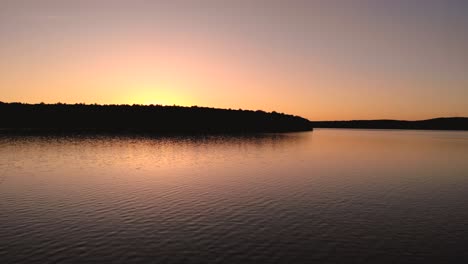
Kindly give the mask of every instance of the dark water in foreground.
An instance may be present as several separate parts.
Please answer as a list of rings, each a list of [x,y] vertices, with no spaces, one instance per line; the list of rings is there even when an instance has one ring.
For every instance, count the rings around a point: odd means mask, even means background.
[[[320,129],[313,132],[242,137],[227,136],[150,138],[146,137],[0,137],[0,263],[7,263],[305,263],[468,263],[468,132],[337,130]]]

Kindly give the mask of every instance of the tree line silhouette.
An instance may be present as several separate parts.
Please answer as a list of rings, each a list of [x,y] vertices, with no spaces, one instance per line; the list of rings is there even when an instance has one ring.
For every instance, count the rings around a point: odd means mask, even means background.
[[[242,110],[221,109],[195,106],[191,107],[152,105],[129,105],[65,104],[60,103],[54,104],[43,104],[6,103],[0,102],[0,128],[4,131],[52,131],[65,132],[69,131],[106,132],[138,132],[161,133],[232,133],[304,131],[313,130],[310,121],[302,117],[273,112]]]

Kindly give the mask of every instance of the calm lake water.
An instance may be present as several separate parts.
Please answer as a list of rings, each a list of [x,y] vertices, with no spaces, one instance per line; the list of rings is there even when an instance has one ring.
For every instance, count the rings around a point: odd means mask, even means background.
[[[0,136],[0,263],[255,263],[468,263],[468,132],[342,130],[318,129],[313,132],[248,136],[154,137],[135,136],[15,137]]]

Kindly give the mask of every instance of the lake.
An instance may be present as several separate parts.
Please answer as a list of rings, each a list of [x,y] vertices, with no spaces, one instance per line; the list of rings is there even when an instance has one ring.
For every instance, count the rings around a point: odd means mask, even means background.
[[[141,136],[0,136],[0,263],[298,263],[468,263],[468,132],[320,129],[312,132],[239,136],[226,135],[157,137]]]

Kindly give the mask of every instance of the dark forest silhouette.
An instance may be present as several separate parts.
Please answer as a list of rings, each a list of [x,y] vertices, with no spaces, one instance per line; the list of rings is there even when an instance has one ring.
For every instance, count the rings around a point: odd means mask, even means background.
[[[468,118],[460,117],[453,117],[449,118],[439,118],[417,121],[384,120],[363,120],[341,121],[317,121],[311,122],[314,128],[345,128],[368,129],[409,129],[432,130],[468,130]]]
[[[94,104],[90,105],[82,104],[42,104],[4,103],[0,102],[0,128],[3,133],[20,132],[117,132],[178,133],[239,133],[262,132],[281,132],[304,131],[312,130],[310,121],[301,117],[274,112],[222,109],[194,106],[190,107],[152,105],[100,105]]]
[[[439,130],[468,130],[468,118],[461,117],[439,118],[417,121],[383,120],[320,121],[310,121],[302,117],[273,112],[223,109],[193,106],[191,107],[152,105],[113,105],[61,104],[42,104],[4,103],[0,101],[0,133],[37,132],[114,132],[123,133],[134,132],[157,133],[233,133],[309,131],[313,128],[344,128],[367,129],[416,129]]]

